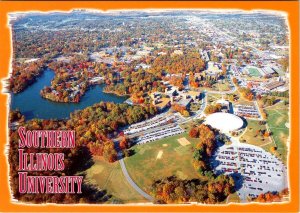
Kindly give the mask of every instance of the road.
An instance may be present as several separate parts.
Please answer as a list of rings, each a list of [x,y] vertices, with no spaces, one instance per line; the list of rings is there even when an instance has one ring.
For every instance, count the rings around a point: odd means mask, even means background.
[[[128,173],[128,172],[125,165],[123,158],[119,160],[121,167],[123,173],[129,184],[141,195],[148,200],[152,202],[154,201],[154,198],[145,192],[140,188],[137,185],[132,179]]]
[[[259,118],[256,120],[264,120],[262,116],[260,108],[257,102],[258,101],[254,101],[254,103],[256,107],[259,114]]]

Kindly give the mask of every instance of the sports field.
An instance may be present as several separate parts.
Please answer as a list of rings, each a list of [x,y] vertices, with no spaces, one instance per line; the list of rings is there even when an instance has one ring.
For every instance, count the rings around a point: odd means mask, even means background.
[[[136,184],[144,190],[149,193],[153,180],[161,179],[161,178],[169,176],[174,175],[182,179],[189,179],[199,177],[193,166],[192,161],[192,157],[193,153],[192,148],[197,142],[197,139],[193,139],[189,137],[187,133],[183,133],[175,136],[170,137],[153,142],[133,147],[136,153],[132,156],[125,159],[125,163],[129,174]]]
[[[272,133],[272,137],[274,140],[277,146],[277,152],[281,155],[279,156],[286,164],[287,158],[287,142],[289,135],[289,130],[286,126],[286,123],[289,123],[288,109],[284,104],[280,103],[275,106],[271,107],[269,107],[266,111],[268,115],[267,120],[267,122]]]
[[[260,72],[255,68],[252,67],[248,68],[248,70],[249,74],[253,77],[260,77],[261,76]]]

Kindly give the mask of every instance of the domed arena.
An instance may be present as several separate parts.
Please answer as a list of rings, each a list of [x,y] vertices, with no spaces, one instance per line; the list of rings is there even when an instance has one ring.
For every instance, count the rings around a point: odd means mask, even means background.
[[[218,129],[223,132],[227,132],[236,131],[243,127],[244,122],[243,121],[241,118],[233,114],[220,112],[216,112],[218,113],[214,113],[206,117],[205,124],[207,124],[213,127],[214,128]]]

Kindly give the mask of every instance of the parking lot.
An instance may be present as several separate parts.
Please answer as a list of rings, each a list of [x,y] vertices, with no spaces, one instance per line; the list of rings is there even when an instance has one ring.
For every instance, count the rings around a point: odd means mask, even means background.
[[[150,142],[175,135],[183,133],[184,131],[178,124],[178,122],[182,121],[184,119],[178,113],[172,114],[167,113],[163,113],[143,122],[140,122],[132,125],[125,130],[124,129],[124,134],[130,138],[134,138],[136,143],[138,144],[142,144]]]
[[[256,105],[246,105],[236,104],[238,105],[234,105],[233,111],[234,109],[234,114],[238,116],[245,117],[256,118],[260,119],[261,118],[260,114]]]
[[[152,118],[145,121],[130,125],[127,129],[124,130],[124,134],[128,135],[137,133],[161,126],[163,126],[170,123],[173,123],[181,121],[183,118],[178,113],[174,114],[171,114],[167,112],[168,113],[163,113],[155,116]]]
[[[287,187],[287,179],[286,168],[284,164],[277,158],[275,156],[259,147],[247,144],[238,143],[234,143],[230,145],[224,145],[219,148],[213,158],[212,165],[217,173],[231,174],[235,173],[236,176],[240,176],[240,185],[238,189],[238,194],[243,202],[248,199],[246,198],[254,197],[262,193],[265,193],[269,191],[280,191]]]

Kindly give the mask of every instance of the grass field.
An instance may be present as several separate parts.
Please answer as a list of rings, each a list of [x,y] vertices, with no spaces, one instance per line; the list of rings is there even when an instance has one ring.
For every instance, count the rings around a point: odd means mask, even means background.
[[[111,163],[106,162],[102,159],[96,159],[94,165],[86,171],[86,180],[90,183],[95,184],[101,189],[107,190],[107,193],[111,195],[115,198],[125,203],[129,203],[148,202],[131,187],[123,175],[119,162]]]
[[[208,102],[208,103],[212,103],[222,98],[222,95],[220,94],[208,94],[208,98],[207,96],[208,100],[207,98]]]
[[[227,199],[225,200],[227,204],[232,203],[240,203],[241,199],[240,201],[240,198],[236,192],[234,193],[229,195]]]
[[[243,142],[243,140],[246,140],[246,144],[247,143],[257,146],[261,146],[263,149],[263,146],[272,142],[269,137],[265,137],[260,135],[261,134],[257,134],[257,130],[266,130],[266,126],[265,125],[261,125],[260,126],[259,121],[253,120],[249,120],[248,118],[247,123],[248,123],[246,131],[240,138],[240,142]],[[273,145],[274,147],[274,144]]]
[[[200,87],[196,89],[199,91],[204,91],[202,90],[211,91],[217,91],[222,92],[229,91],[231,90],[229,81],[226,79],[222,80],[219,82],[215,82],[217,83],[213,84],[211,88],[207,87]]]
[[[230,89],[230,85],[228,81],[225,81],[225,83],[217,83],[213,85],[211,90],[214,91],[222,91],[220,92],[225,91],[229,91]]]
[[[234,102],[234,104],[249,105],[254,106],[254,105],[253,101],[248,101],[243,98],[244,97],[238,96],[241,97],[237,100],[239,101]]]
[[[255,68],[251,68],[253,67],[249,68],[248,67],[249,74],[254,77],[260,77],[261,75],[259,71]]]
[[[289,129],[284,125],[289,122],[288,109],[284,104],[280,103],[275,106],[267,108],[266,111],[268,115],[267,120],[267,122],[272,133],[272,137],[274,140],[277,146],[277,151],[280,155],[281,158],[286,164],[287,160],[287,141],[289,134]]]
[[[198,178],[198,175],[194,168],[192,164],[192,147],[197,143],[198,139],[194,139],[189,137],[187,133],[183,133],[175,136],[170,137],[146,144],[133,147],[136,153],[132,156],[130,158],[126,158],[125,161],[126,167],[130,175],[137,185],[147,192],[149,192],[153,181],[168,176],[175,175],[182,179]],[[185,137],[191,144],[183,146],[176,140]],[[157,155],[162,151],[163,153],[160,159],[157,159]]]

